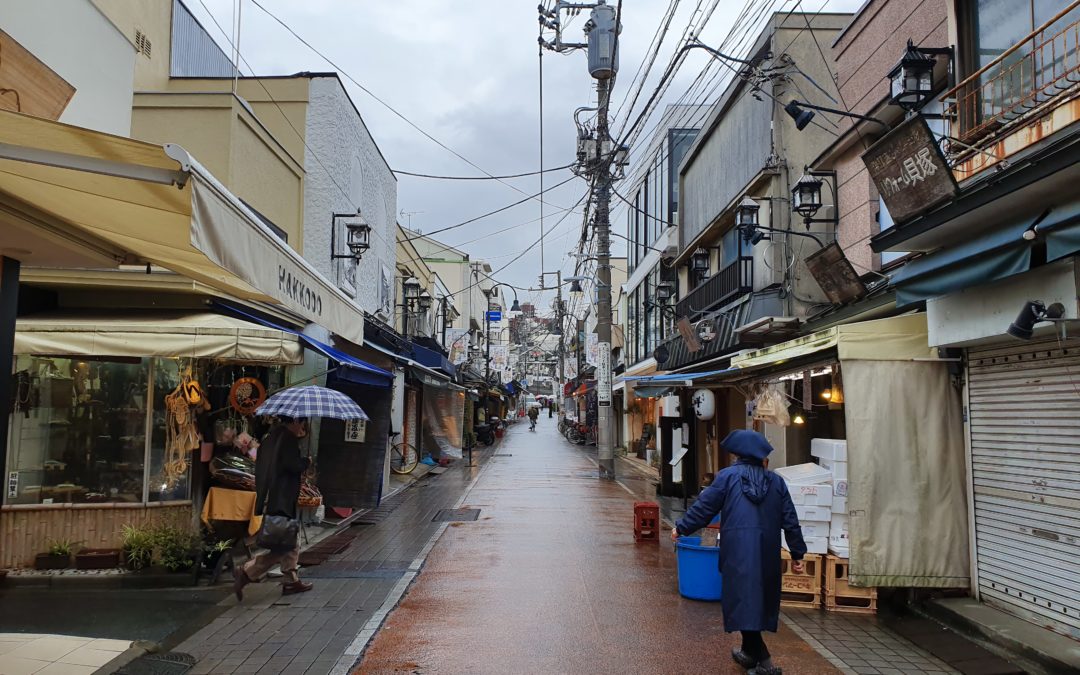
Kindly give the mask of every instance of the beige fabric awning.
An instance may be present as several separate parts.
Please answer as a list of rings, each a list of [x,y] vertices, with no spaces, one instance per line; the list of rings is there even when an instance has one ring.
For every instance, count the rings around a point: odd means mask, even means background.
[[[161,357],[210,358],[267,364],[294,365],[303,363],[303,349],[295,335],[215,313],[139,313],[104,315],[99,313],[93,316],[58,314],[42,315],[19,319],[16,326],[14,353],[18,355],[121,357]]]
[[[0,229],[9,228],[0,239],[8,248],[19,249],[17,231],[43,230],[116,263],[153,263],[237,298],[278,304],[358,344],[363,344],[363,313],[353,302],[263,224],[257,216],[178,145],[161,146],[0,110]]]
[[[830,349],[836,347],[840,361],[849,359],[886,361],[909,361],[915,359],[936,358],[936,351],[928,346],[926,315],[921,313],[837,326],[772,346],[734,356],[731,361],[732,368],[748,369],[780,364],[794,359]]]

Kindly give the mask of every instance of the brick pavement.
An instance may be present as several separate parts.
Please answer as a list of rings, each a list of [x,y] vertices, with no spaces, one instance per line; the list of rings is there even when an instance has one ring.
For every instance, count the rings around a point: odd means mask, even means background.
[[[445,523],[431,522],[438,510],[455,506],[492,451],[475,452],[475,467],[469,468],[462,459],[441,475],[428,475],[395,497],[396,505],[372,524],[352,526],[359,531],[351,546],[322,565],[301,569],[301,577],[315,584],[312,592],[282,597],[279,584],[271,582],[246,586],[244,603],[239,603],[231,596],[222,602],[230,608],[174,649],[197,657],[193,675],[227,673],[269,673],[325,675],[341,660],[350,664],[356,658],[344,656],[374,619],[381,621],[389,596],[392,604],[414,576],[433,539],[447,527]]]

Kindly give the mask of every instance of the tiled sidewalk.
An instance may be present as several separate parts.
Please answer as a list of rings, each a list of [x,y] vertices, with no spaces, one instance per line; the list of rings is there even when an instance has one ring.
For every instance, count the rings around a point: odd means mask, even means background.
[[[393,592],[402,590],[399,586],[434,535],[445,528],[445,523],[431,522],[438,510],[453,507],[492,451],[488,449],[474,454],[476,466],[470,468],[461,459],[442,475],[429,475],[392,498],[396,505],[372,524],[352,526],[357,535],[350,547],[320,565],[301,569],[300,577],[314,584],[312,592],[282,597],[279,585],[270,581],[245,587],[245,600],[240,604],[231,596],[223,602],[230,608],[173,650],[193,655],[198,661],[191,674],[268,673],[327,675]]]
[[[87,638],[59,635],[0,633],[0,675],[89,675],[130,647],[130,641]]]

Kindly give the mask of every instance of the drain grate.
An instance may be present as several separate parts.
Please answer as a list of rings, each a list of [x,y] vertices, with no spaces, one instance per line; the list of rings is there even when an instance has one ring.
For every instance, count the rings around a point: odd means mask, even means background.
[[[473,521],[476,521],[480,514],[480,509],[443,509],[438,512],[432,520],[434,522]]]
[[[116,671],[115,675],[183,675],[192,669],[196,662],[196,658],[188,654],[175,652],[153,654],[146,654],[135,659]]]

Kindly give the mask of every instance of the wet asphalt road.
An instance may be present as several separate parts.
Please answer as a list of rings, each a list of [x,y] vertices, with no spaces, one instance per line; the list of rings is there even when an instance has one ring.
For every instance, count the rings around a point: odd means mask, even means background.
[[[452,525],[434,548],[416,582],[370,644],[356,673],[742,673],[729,657],[737,638],[723,633],[719,604],[685,600],[678,595],[674,554],[670,542],[635,544],[632,532],[633,497],[617,483],[597,480],[595,464],[558,434],[555,421],[542,417],[535,433],[519,423],[509,433],[497,453],[513,456],[492,458],[462,506],[481,509],[479,521]],[[838,671],[782,624],[779,634],[765,636],[772,653],[786,673],[829,673]]]

